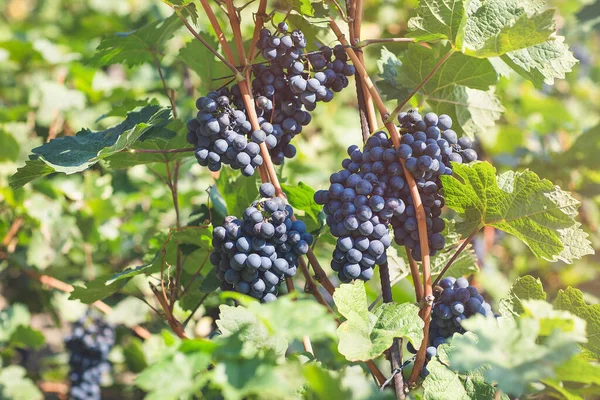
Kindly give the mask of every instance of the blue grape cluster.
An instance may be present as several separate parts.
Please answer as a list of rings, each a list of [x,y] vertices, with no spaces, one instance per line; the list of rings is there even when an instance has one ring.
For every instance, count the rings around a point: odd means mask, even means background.
[[[256,65],[253,69],[254,79],[252,83],[253,92],[256,98],[257,113],[271,124],[276,141],[266,141],[274,164],[281,164],[285,158],[293,158],[297,151],[290,141],[312,120],[309,111],[313,111],[319,101],[328,102],[332,100],[335,92],[339,92],[348,86],[348,76],[355,75],[355,67],[348,63],[348,58],[343,46],[339,45],[332,49],[326,46],[321,47],[317,52],[305,53],[306,40],[301,30],[295,30],[288,34],[287,24],[280,22],[278,31],[273,34],[266,28],[261,31],[257,46],[263,57],[270,63]],[[235,104],[240,108],[244,108],[240,98]],[[232,91],[235,95],[240,91],[234,84]]]
[[[472,316],[479,314],[486,316],[493,316],[491,306],[484,299],[475,287],[469,285],[468,279],[462,277],[457,279],[453,277],[447,277],[439,281],[439,286],[435,289],[436,300],[433,305],[432,316],[429,329],[429,334],[430,346],[426,348],[427,359],[429,360],[437,355],[437,347],[446,342],[447,338],[451,337],[456,333],[464,334],[466,331],[462,326],[462,321]],[[416,353],[416,349],[409,342],[408,349],[411,353]],[[425,367],[421,372],[421,377],[426,377],[429,373]]]
[[[226,87],[218,91],[210,92],[207,96],[198,98],[196,104],[198,111],[196,118],[189,120],[187,124],[188,131],[187,141],[196,147],[195,155],[199,164],[207,167],[212,171],[218,171],[224,163],[235,169],[240,169],[244,176],[251,176],[254,172],[263,162],[259,145],[267,140],[267,134],[262,130],[252,131],[251,125],[243,111],[234,109],[230,104],[229,91]]]
[[[391,244],[392,239],[389,233],[390,222],[395,218],[405,215],[407,209],[405,199],[410,195],[404,177],[404,172],[392,143],[385,132],[379,130],[366,141],[364,152],[354,145],[350,146],[347,151],[349,158],[342,160],[342,170],[331,175],[329,190],[318,190],[313,197],[316,203],[324,206],[323,210],[327,216],[326,221],[332,235],[338,237],[331,266],[343,283],[356,279],[369,280],[373,275],[375,265],[380,265],[387,261],[386,250]]]
[[[226,217],[223,226],[214,227],[212,242],[214,249],[210,256],[211,263],[217,268],[217,278],[222,282],[221,289],[232,290],[249,295],[264,302],[274,301],[278,294],[278,287],[285,277],[291,277],[295,275],[299,258],[307,253],[314,237],[306,230],[306,225],[300,220],[292,221],[293,209],[282,199],[275,196],[275,189],[271,183],[263,183],[260,188],[261,200],[253,202],[251,206],[245,209],[241,220],[232,216]]]
[[[88,313],[73,324],[71,335],[65,339],[66,346],[70,353],[69,361],[71,386],[70,393],[70,398],[74,400],[101,400],[100,384],[103,375],[109,373],[111,368],[107,359],[110,351],[115,342],[115,333],[113,327],[107,324],[98,316]]]
[[[445,246],[445,238],[441,233],[445,227],[444,221],[440,216],[445,202],[441,192],[442,185],[439,177],[444,174],[448,175],[452,174],[451,162],[460,163],[468,163],[477,159],[477,153],[472,148],[472,141],[465,136],[458,139],[456,132],[452,130],[452,120],[449,116],[444,114],[439,116],[431,112],[422,117],[417,110],[413,109],[399,114],[399,120],[402,134],[397,154],[404,162],[405,167],[411,174],[415,178],[425,210],[430,252],[430,256],[434,255]],[[397,244],[403,245],[412,250],[412,257],[419,261],[423,258],[419,241],[416,216],[411,197],[407,197],[407,212],[392,221],[394,229],[394,238]]]

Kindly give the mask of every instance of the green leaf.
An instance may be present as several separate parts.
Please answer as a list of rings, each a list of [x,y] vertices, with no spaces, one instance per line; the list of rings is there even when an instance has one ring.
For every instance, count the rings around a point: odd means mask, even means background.
[[[105,277],[100,277],[86,283],[85,286],[74,285],[74,289],[70,294],[69,300],[79,300],[86,304],[91,304],[96,301],[104,299],[112,295],[121,289],[127,281],[111,281],[114,283],[106,284],[109,279],[106,275]]]
[[[350,361],[366,361],[377,357],[391,346],[394,338],[405,337],[418,348],[423,338],[423,322],[418,315],[419,309],[415,305],[407,303],[400,304],[392,303],[385,303],[375,308],[372,313],[368,310],[368,306],[364,282],[357,281],[352,284],[342,284],[334,293],[334,301],[339,311],[347,320],[340,325],[337,330],[339,341],[338,350]]]
[[[558,291],[556,302],[556,307],[561,310],[565,310],[583,319],[587,322],[587,332],[588,342],[582,346],[590,351],[598,358],[600,358],[600,304],[589,305],[585,303],[582,292],[576,288],[568,287],[567,289]]]
[[[523,316],[531,318],[540,322],[539,336],[544,337],[550,336],[557,330],[561,330],[563,338],[568,336],[569,338],[581,343],[587,342],[586,333],[586,324],[584,320],[567,311],[555,310],[550,303],[540,300],[524,300],[522,303],[524,309]]]
[[[554,368],[562,364],[578,352],[577,340],[574,336],[567,334],[560,329],[556,329],[542,340],[540,334],[540,326],[541,320],[527,317],[512,319],[498,318],[487,318],[479,315],[463,321],[463,327],[475,335],[455,335],[452,340],[452,346],[448,349],[448,354],[452,368],[461,372],[466,372],[480,368],[486,367],[483,373],[487,382],[496,382],[501,390],[508,394],[517,396],[525,392],[529,384],[554,376]]]
[[[304,376],[307,381],[307,389],[311,396],[307,398],[335,400],[344,400],[352,398],[350,391],[340,385],[339,373],[336,371],[330,371],[323,368],[316,363],[308,363],[303,369]]]
[[[21,326],[29,327],[31,316],[29,311],[25,305],[17,303],[10,306],[0,311],[0,342],[6,342],[10,340],[12,335]]]
[[[313,231],[321,226],[319,215],[321,211],[321,207],[314,202],[314,198],[315,190],[302,182],[300,182],[295,186],[283,184],[281,186],[287,198],[290,205],[296,210],[302,211],[304,215],[310,217],[312,221],[304,221],[307,222],[308,231]],[[297,216],[303,216],[301,214]]]
[[[4,400],[40,400],[45,399],[43,395],[34,383],[26,375],[26,371],[23,367],[14,365],[0,368],[0,398]]]
[[[452,128],[459,133],[463,132],[472,137],[476,134],[482,134],[492,129],[497,121],[505,110],[500,101],[493,90],[483,91],[459,85],[450,85],[427,96],[426,100],[436,113],[449,115],[455,123]]]
[[[211,265],[207,260],[208,255],[212,248],[212,232],[210,228],[193,226],[187,226],[177,230],[172,230],[169,235],[160,234],[159,239],[162,244],[150,266],[137,271],[137,273],[142,272],[146,274],[151,274],[161,271],[161,264],[164,270],[174,269],[177,264],[177,250],[180,249],[182,256],[183,268],[192,275],[203,264],[208,272],[210,268],[207,264]]]
[[[120,280],[127,279],[131,278],[145,272],[152,267],[153,263],[142,265],[131,268],[127,268],[120,272],[115,273],[112,277],[105,282],[108,285]]]
[[[257,347],[272,349],[278,354],[283,354],[287,348],[289,342],[296,339],[301,339],[307,334],[313,341],[334,336],[335,324],[333,317],[324,307],[306,297],[300,297],[295,301],[287,296],[279,298],[276,302],[264,304],[252,302],[246,307],[241,306],[233,307],[221,304],[219,318],[216,323],[222,333],[226,336],[237,335],[242,341]]]
[[[421,0],[419,3],[418,16],[410,19],[408,25],[411,32],[409,36],[414,38],[418,41],[430,41],[442,39],[447,39],[456,48],[460,48],[463,40],[464,31],[467,21],[467,10],[470,0]]]
[[[175,13],[171,16],[164,20],[155,21],[137,30],[130,32],[114,34],[104,37],[98,46],[95,55],[87,61],[89,64],[97,67],[106,66],[114,64],[124,64],[130,67],[146,63],[152,63],[155,57],[160,57],[165,44],[174,34],[177,29],[181,26],[179,18]]]
[[[127,345],[123,349],[123,355],[125,359],[125,363],[127,367],[131,372],[138,373],[142,372],[148,365],[144,353],[142,342],[140,339],[133,337]]]
[[[555,186],[549,180],[540,180],[536,174],[530,171],[518,172],[509,171],[497,177],[495,168],[485,161],[467,165],[453,164],[454,176],[441,176],[448,207],[458,212],[464,217],[458,231],[471,233],[486,225],[493,226],[515,236],[524,242],[537,257],[552,261],[561,260],[568,263],[587,254],[592,254],[593,250],[587,238],[587,234],[580,229],[580,224],[575,221],[579,202],[568,193]]]
[[[219,191],[226,203],[228,215],[241,216],[243,212],[258,196],[258,189],[255,177],[245,177],[238,172],[228,168],[221,169],[219,178],[217,180],[216,185]]]
[[[468,20],[466,24],[464,42],[462,50],[467,54],[482,58],[498,56],[514,51],[542,43],[554,32],[553,10],[548,10],[541,13],[533,12],[527,12],[522,6],[522,2],[515,0],[495,0],[493,1],[478,2],[480,6],[475,10],[470,10]]]
[[[127,117],[122,123],[102,131],[94,132],[84,129],[75,136],[67,136],[54,139],[32,150],[37,159],[28,161],[25,167],[20,168],[10,179],[11,187],[18,188],[35,179],[53,172],[62,172],[68,174],[84,171],[99,161],[125,149],[129,148],[145,134],[160,131],[168,123],[170,115],[170,109],[153,105],[149,105],[138,111],[130,112]]]
[[[588,385],[592,384],[600,386],[600,366],[595,363],[593,363],[586,359],[580,354],[556,368],[556,379],[566,382],[574,382]]]
[[[461,236],[455,231],[455,221],[451,220],[446,220],[446,228],[442,233],[446,239],[446,245],[443,250],[439,251],[436,256],[431,258],[431,273],[432,277],[437,277],[456,252],[460,244]],[[468,244],[454,261],[446,273],[447,276],[453,276],[457,277],[470,275],[479,271],[478,262],[472,244]],[[409,263],[407,257],[405,262]]]
[[[437,359],[430,360],[426,367],[429,372],[429,374],[423,382],[423,400],[465,400],[472,399],[468,395],[466,390],[457,374],[438,361]]]
[[[506,317],[511,316],[515,317],[521,315],[524,311],[522,303],[523,300],[546,300],[546,294],[544,291],[541,281],[529,275],[525,276],[519,277],[512,286],[507,296],[500,301],[499,308],[501,314]]]
[[[178,352],[171,357],[153,364],[142,372],[136,379],[136,385],[150,393],[145,399],[155,399],[176,400],[182,398],[191,398],[194,393],[200,388],[204,380],[205,369],[210,363],[210,355],[202,353],[185,354]]]
[[[19,325],[13,332],[11,336],[10,341],[11,345],[22,348],[27,349],[32,349],[36,350],[42,347],[45,343],[45,339],[43,333],[38,330],[34,329],[29,326]]]
[[[215,82],[211,78],[225,76],[231,74],[230,70],[219,60],[215,56],[211,51],[199,41],[194,39],[186,44],[179,52],[179,58],[199,76],[201,80],[201,86],[197,89],[201,93],[207,92],[214,89]],[[218,43],[215,38],[205,35],[201,35],[214,49],[218,48]],[[215,84],[220,85],[220,83]]]
[[[314,16],[315,11],[312,4],[310,0],[285,0],[283,1],[286,5],[285,9],[290,9],[296,11],[300,14],[304,16],[308,16],[310,17]]]
[[[7,161],[16,161],[19,157],[20,146],[14,136],[0,129],[0,162]]]
[[[565,38],[561,36],[555,36],[543,43],[524,49],[514,51],[501,56],[502,60],[518,73],[526,79],[530,80],[537,88],[541,89],[543,84],[554,84],[555,79],[564,79],[567,73],[571,71],[578,61],[568,47],[564,42]]]

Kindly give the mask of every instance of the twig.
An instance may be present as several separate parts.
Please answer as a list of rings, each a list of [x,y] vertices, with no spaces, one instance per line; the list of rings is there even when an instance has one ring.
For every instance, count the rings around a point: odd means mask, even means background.
[[[18,232],[23,222],[23,218],[21,217],[17,217],[13,222],[4,237],[2,241],[2,245],[3,247],[7,247]]]
[[[430,270],[430,260],[425,211],[421,199],[414,177],[405,169],[405,175],[410,191],[416,211],[416,216],[418,225],[419,241],[421,247],[422,257],[424,288],[424,294],[426,298],[432,297],[432,284]],[[395,148],[400,145],[400,139],[397,127],[389,121],[388,114],[385,105],[373,83],[368,75],[364,66],[354,51],[349,45],[342,32],[334,20],[330,18],[330,26],[335,33],[339,41],[346,47],[346,51],[363,79],[369,90],[385,124]],[[418,375],[417,367],[421,368],[424,363],[425,359],[426,339],[419,350],[415,364],[415,369],[408,384],[413,383]],[[428,301],[423,309],[422,317],[427,327],[431,306]],[[428,331],[424,328],[424,336],[427,340]],[[404,160],[400,159],[399,160],[404,168]]]
[[[177,118],[177,111],[175,103],[174,95],[174,91],[172,91],[167,87],[166,82],[163,75],[159,60],[154,52],[152,52],[153,59],[163,86],[165,93],[169,99],[171,106],[174,118]]]
[[[134,154],[141,153],[146,153],[165,154],[176,153],[193,152],[197,150],[194,148],[185,148],[183,149],[167,149],[163,150],[147,149],[127,149],[122,151],[127,152],[129,152]]]
[[[344,22],[349,22],[349,20],[340,4],[339,4],[337,0],[331,0],[331,1],[337,9],[340,15],[340,16]]]
[[[225,54],[229,61],[233,63],[234,59],[234,56],[230,46],[226,39],[218,21],[215,16],[207,0],[200,0],[200,4],[201,3],[210,22],[210,23],[214,30]]]
[[[448,262],[446,264],[443,269],[437,277],[432,286],[436,286],[443,277],[443,276],[447,271],[462,252],[468,245],[479,231],[481,228],[477,228],[464,240]]]
[[[34,279],[38,280],[42,284],[69,294],[74,290],[73,286],[48,275],[39,274],[38,272],[30,269],[22,269],[26,274]],[[112,311],[112,308],[100,300],[99,300],[91,304],[105,314],[109,315]],[[138,325],[131,328],[137,335],[144,339],[148,339],[151,335],[149,331]]]
[[[407,43],[414,42],[414,38],[381,38],[377,39],[372,39],[362,40],[353,46],[356,48],[361,48],[372,44],[391,43]]]
[[[227,14],[230,21],[231,27],[233,32],[235,44],[237,49],[238,59],[241,64],[245,66],[247,62],[246,57],[240,23],[240,20],[232,0],[224,0],[227,8]]]
[[[210,253],[208,253],[204,260],[202,262],[200,266],[194,274],[188,283],[184,288],[181,293],[181,296],[185,295],[190,287],[201,272],[204,267],[209,259]]]
[[[240,81],[244,79],[243,77],[234,65],[229,62],[218,52],[203,38],[196,31],[188,22],[185,17],[181,14],[179,10],[175,8],[175,12],[182,21],[186,27],[192,34],[199,41],[212,53],[222,62],[235,74],[236,80]]]
[[[388,263],[386,262],[379,266],[383,301],[385,303],[393,303],[393,299],[392,294],[390,278]],[[393,371],[399,368],[402,364],[402,353],[401,346],[402,340],[398,338],[394,338],[392,346],[388,349],[391,366],[391,370]],[[394,388],[397,399],[405,399],[403,378],[402,374],[395,374],[393,378]]]
[[[404,100],[399,103],[396,107],[389,115],[385,121],[387,123],[393,123],[398,115],[402,109],[412,98],[435,74],[444,63],[453,55],[455,51],[454,49],[450,49],[436,64],[433,68],[428,74],[411,92]]]

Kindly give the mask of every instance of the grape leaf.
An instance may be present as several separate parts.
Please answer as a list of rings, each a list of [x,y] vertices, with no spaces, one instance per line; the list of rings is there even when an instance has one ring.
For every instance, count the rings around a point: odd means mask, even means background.
[[[41,348],[45,342],[45,338],[42,332],[31,327],[23,325],[19,325],[12,333],[10,340],[11,345],[25,349],[32,349],[36,350]]]
[[[111,279],[107,276],[102,276],[86,283],[85,286],[74,285],[74,289],[70,294],[69,300],[79,300],[83,303],[87,304],[91,304],[96,301],[104,299],[119,291],[127,282],[127,280],[123,280],[109,284],[106,283]]]
[[[284,0],[283,2],[288,6],[283,8],[290,9],[296,11],[300,14],[304,16],[308,16],[310,17],[314,16],[315,11],[312,4],[310,0]]]
[[[317,229],[321,226],[319,215],[321,207],[316,204],[313,199],[315,190],[302,182],[299,182],[297,186],[282,184],[281,186],[288,199],[290,205],[296,210],[303,211],[304,215],[310,217],[312,221],[304,221],[307,225],[308,231],[313,231]],[[299,217],[302,215],[296,215]]]
[[[414,38],[418,41],[429,41],[443,39],[449,40],[455,48],[461,48],[467,19],[467,8],[470,1],[466,0],[422,0],[419,2],[418,15],[410,19],[408,25],[411,31],[409,36]]]
[[[431,258],[431,274],[433,278],[437,277],[455,253],[459,245],[461,236],[455,231],[455,222],[446,220],[446,228],[442,233],[446,239],[446,245],[443,250],[439,251],[436,256]],[[451,266],[446,273],[447,276],[452,276],[457,277],[470,275],[479,271],[477,260],[472,244],[469,244],[459,255],[453,262]]]
[[[19,152],[20,148],[19,144],[13,135],[10,134],[1,129],[0,130],[0,162],[7,161],[16,161],[19,157]]]
[[[327,313],[325,308],[306,297],[300,297],[295,301],[286,296],[280,298],[275,302],[264,304],[252,302],[246,307],[240,306],[236,307],[221,305],[219,319],[215,322],[224,336],[238,335],[242,341],[247,342],[257,347],[263,347],[272,349],[278,354],[283,354],[286,350],[289,342],[295,339],[300,339],[307,334],[313,341],[328,337],[334,337],[335,323],[332,315]]]
[[[565,38],[561,36],[555,36],[544,42],[527,48],[510,52],[502,56],[502,60],[523,77],[531,81],[540,90],[543,84],[554,84],[555,79],[564,79],[566,74],[571,71],[578,61],[568,47],[564,42]]]
[[[463,233],[471,233],[486,225],[493,226],[515,236],[524,242],[537,257],[552,261],[560,260],[569,263],[574,259],[594,253],[586,234],[575,220],[579,202],[568,193],[555,186],[549,180],[542,180],[532,171],[517,172],[509,171],[497,177],[495,168],[485,161],[467,165],[453,164],[454,176],[442,176],[447,206],[461,214],[464,218],[458,230]]]
[[[353,284],[343,284],[335,291],[333,297],[338,310],[347,320],[340,325],[337,330],[339,341],[338,350],[350,361],[366,361],[377,357],[392,345],[393,339],[399,337],[407,337],[417,348],[423,338],[423,322],[418,315],[419,309],[415,305],[407,303],[400,304],[394,303],[383,303],[370,312],[368,306],[364,282],[357,281]]]
[[[474,2],[470,3],[473,7],[469,10],[469,14],[465,29],[464,43],[462,49],[465,53],[477,57],[490,57],[499,56],[509,52],[525,48],[542,43],[552,34],[555,28],[553,21],[554,10],[548,10],[538,14],[535,9],[528,12],[522,7],[525,2],[514,0],[494,0],[496,1]]]
[[[600,366],[587,360],[580,354],[572,358],[567,362],[556,368],[556,378],[561,381],[574,382],[585,384],[592,384],[600,386]]]
[[[87,129],[78,132],[76,136],[67,136],[54,139],[32,150],[34,159],[27,161],[25,166],[18,169],[16,173],[9,179],[11,187],[18,188],[33,180],[54,172],[60,172],[68,174],[84,171],[99,161],[125,149],[129,148],[145,134],[153,133],[160,136],[160,131],[169,123],[170,109],[153,105],[149,105],[138,111],[130,112],[125,120],[119,124],[102,131],[93,132]]]
[[[452,368],[461,372],[466,372],[488,366],[483,372],[487,382],[496,382],[499,388],[506,393],[517,396],[523,393],[530,384],[554,375],[554,368],[562,364],[579,351],[577,345],[578,341],[575,337],[557,329],[540,341],[541,320],[528,317],[523,317],[515,319],[496,318],[487,318],[479,315],[463,321],[464,328],[475,335],[455,335],[452,340],[452,345],[448,350],[448,354]]]
[[[106,66],[114,64],[124,64],[130,67],[146,63],[153,63],[155,57],[160,58],[165,44],[173,35],[181,25],[179,17],[175,14],[164,20],[155,21],[141,28],[131,32],[119,33],[114,34],[104,37],[98,46],[95,55],[88,60],[89,64],[97,67]]]
[[[12,334],[21,326],[29,326],[31,317],[29,311],[25,305],[17,303],[10,306],[0,311],[0,342],[6,342],[10,340]]]
[[[448,368],[436,359],[429,361],[426,367],[429,372],[429,374],[423,382],[423,387],[424,391],[423,396],[423,400],[466,400],[471,399],[457,374]]]
[[[219,60],[199,40],[192,40],[185,45],[179,52],[179,58],[199,76],[201,80],[201,84],[198,88],[198,92],[205,93],[213,89],[215,85],[220,86],[222,81],[213,81],[214,78],[231,75],[231,71]],[[202,35],[205,40],[214,48],[218,48],[218,42],[213,38],[206,35]]]
[[[34,382],[27,378],[27,371],[23,367],[15,365],[10,365],[5,367],[0,367],[0,398],[8,400],[40,400],[45,399],[43,395],[34,383]]]
[[[303,369],[304,376],[307,381],[307,388],[311,396],[306,398],[318,398],[336,400],[342,400],[352,398],[350,391],[346,388],[341,386],[338,372],[325,369],[316,363],[307,363]]]
[[[506,297],[500,300],[499,307],[500,312],[503,316],[507,317],[511,316],[516,317],[524,312],[524,309],[522,303],[523,300],[546,300],[546,294],[544,291],[541,281],[529,275],[525,276],[519,277],[511,287]]]
[[[589,305],[585,303],[582,292],[576,288],[568,287],[567,289],[558,291],[556,302],[556,307],[561,310],[565,310],[583,319],[587,322],[587,332],[588,342],[582,346],[593,353],[596,357],[600,358],[600,304]]]
[[[244,211],[258,196],[258,191],[256,177],[245,177],[238,172],[228,168],[223,168],[220,172],[219,178],[217,179],[216,184],[219,192],[226,203],[228,215],[241,217]]]

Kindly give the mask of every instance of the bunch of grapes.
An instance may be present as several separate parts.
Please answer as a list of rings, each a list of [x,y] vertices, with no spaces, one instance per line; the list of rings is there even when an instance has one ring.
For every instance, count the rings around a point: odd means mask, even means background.
[[[306,40],[301,30],[295,30],[288,34],[287,24],[280,22],[278,31],[273,34],[266,28],[261,31],[257,46],[264,58],[269,61],[268,66],[261,64],[254,66],[252,87],[256,100],[257,114],[272,124],[277,139],[276,143],[267,142],[274,164],[281,164],[285,158],[291,158],[297,153],[290,141],[312,120],[309,112],[314,110],[318,101],[330,102],[336,93],[348,86],[348,76],[354,75],[355,67],[347,63],[348,57],[342,45],[332,49],[326,46],[313,53],[305,53]],[[232,88],[233,97],[238,97],[239,88],[235,84]],[[243,102],[238,98],[236,104],[239,108],[243,108]]]
[[[427,113],[423,118],[415,109],[399,114],[402,134],[397,154],[404,162],[405,167],[411,174],[415,178],[425,210],[430,252],[431,257],[445,247],[445,238],[441,233],[445,227],[444,219],[439,218],[445,202],[441,192],[442,185],[439,176],[452,174],[451,162],[459,163],[475,161],[478,155],[472,148],[472,141],[467,137],[457,138],[456,132],[452,130],[452,119],[445,114],[439,116],[434,113]],[[422,256],[414,207],[412,203],[412,197],[407,197],[407,212],[393,219],[391,223],[394,228],[394,238],[397,244],[405,246],[411,250],[413,258],[420,261]]]
[[[493,316],[490,304],[486,302],[475,287],[471,286],[466,278],[462,278],[446,277],[440,281],[438,286],[435,289],[436,300],[433,305],[432,316],[429,331],[430,346],[427,347],[426,352],[428,361],[437,355],[437,347],[442,344],[446,343],[446,339],[452,336],[456,333],[466,333],[465,329],[461,326],[462,321],[472,316],[479,314],[486,316]],[[409,342],[408,349],[411,353],[416,353],[416,349]],[[429,375],[425,367],[421,372],[422,377]]]
[[[306,225],[300,220],[292,221],[293,209],[282,199],[275,196],[275,187],[269,183],[265,183],[260,186],[261,200],[253,202],[244,212],[242,220],[231,216],[226,218],[223,226],[216,226],[213,231],[213,251],[210,256],[210,262],[218,268],[217,277],[222,283],[221,288],[247,294],[264,302],[274,301],[278,294],[278,287],[285,277],[295,276],[299,257],[306,254],[313,239],[312,235],[306,231]]]
[[[99,317],[88,313],[73,324],[71,335],[65,339],[66,346],[70,353],[69,361],[71,386],[70,393],[70,398],[76,400],[100,400],[100,384],[103,375],[110,372],[110,365],[107,359],[110,351],[115,342],[115,333],[113,327],[107,324]]]
[[[251,176],[254,172],[263,162],[260,152],[260,144],[267,140],[267,134],[262,130],[252,131],[251,125],[243,111],[234,109],[230,103],[229,92],[226,87],[219,91],[211,92],[205,97],[197,98],[196,105],[198,112],[196,118],[189,120],[187,124],[188,131],[187,141],[196,147],[196,157],[200,165],[207,166],[212,171],[218,171],[224,163],[235,169],[240,169],[245,176]],[[249,140],[247,134],[251,134]]]
[[[343,169],[331,175],[330,180],[331,184],[328,190],[320,190],[315,193],[314,199],[317,204],[325,205],[323,209],[327,217],[326,221],[332,234],[338,238],[331,266],[343,283],[356,279],[368,280],[372,277],[374,266],[386,262],[386,250],[391,244],[392,239],[389,234],[390,221],[407,213],[405,200],[410,194],[404,178],[404,172],[392,143],[385,132],[379,130],[368,139],[362,152],[354,144],[347,149],[349,157],[342,162]]]

